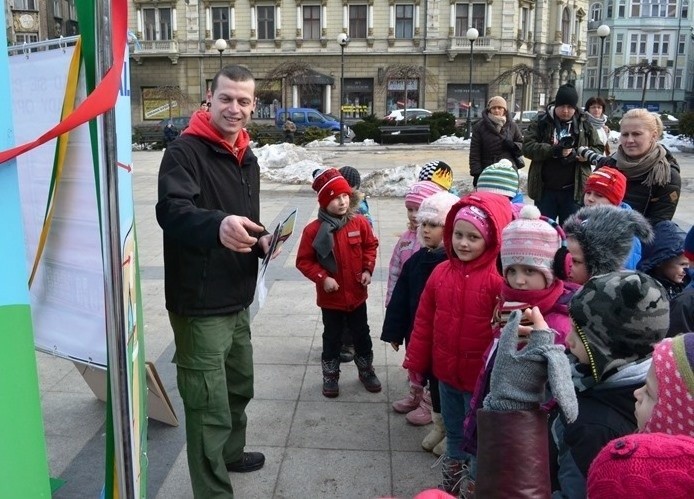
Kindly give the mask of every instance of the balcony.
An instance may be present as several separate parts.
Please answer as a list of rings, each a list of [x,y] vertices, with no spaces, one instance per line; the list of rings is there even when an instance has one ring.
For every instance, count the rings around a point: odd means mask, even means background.
[[[177,64],[179,53],[178,41],[174,40],[135,40],[129,39],[129,48],[130,56],[140,64],[142,58],[151,57],[157,57],[166,56],[170,58],[173,64]]]
[[[491,37],[479,37],[474,42],[474,46],[473,53],[478,54],[484,54],[488,62],[492,57],[499,52],[499,40]],[[462,36],[458,37],[450,37],[450,45],[447,51],[449,61],[453,61],[458,54],[469,55],[471,42],[466,37]]]

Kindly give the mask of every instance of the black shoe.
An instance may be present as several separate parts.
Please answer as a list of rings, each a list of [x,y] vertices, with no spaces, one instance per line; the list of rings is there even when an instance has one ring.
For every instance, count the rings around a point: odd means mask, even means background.
[[[232,463],[226,463],[226,468],[229,472],[242,473],[255,471],[260,469],[264,466],[265,460],[265,456],[259,452],[244,452],[242,458]]]
[[[340,363],[348,363],[353,361],[355,353],[354,346],[352,345],[343,345],[340,352]]]

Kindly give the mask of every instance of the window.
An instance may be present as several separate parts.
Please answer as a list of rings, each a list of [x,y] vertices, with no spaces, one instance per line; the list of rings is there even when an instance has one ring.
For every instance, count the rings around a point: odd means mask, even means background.
[[[395,37],[401,39],[411,39],[413,36],[413,25],[414,21],[413,17],[414,9],[414,5],[395,5]]]
[[[259,40],[273,40],[275,37],[275,7],[273,6],[264,5],[264,6],[256,6],[257,20],[257,36]]]
[[[18,45],[26,43],[31,43],[38,42],[38,33],[16,33],[15,37],[16,39],[16,44]]]
[[[626,0],[618,0],[618,13],[617,17],[620,18],[624,18],[625,16],[625,8]]]
[[[172,40],[172,35],[171,19],[172,13],[171,8],[143,8],[144,40]]]
[[[63,1],[61,0],[53,0],[53,13],[54,17],[61,18],[63,17],[62,11],[62,7]]]
[[[686,35],[681,35],[679,36],[678,49],[678,54],[680,54],[680,55],[685,53],[686,39]]]
[[[658,75],[658,88],[664,89],[668,88],[667,85],[666,80],[666,76],[668,75],[662,73]]]
[[[562,20],[561,24],[562,28],[562,43],[566,44],[570,43],[571,28],[570,19],[570,14],[568,8],[564,8],[562,14]]]
[[[681,12],[681,18],[686,19],[687,19],[688,13],[688,0],[684,0],[682,1]]]
[[[456,13],[455,36],[464,37],[468,29],[474,27],[483,37],[485,32],[486,23],[485,19],[486,15],[486,3],[471,3],[467,4],[456,4]]]
[[[669,55],[670,34],[663,34],[662,37],[662,44],[661,51],[660,53],[664,55]],[[655,51],[654,49],[654,53],[658,53]]]
[[[374,86],[373,79],[367,79],[345,78],[344,83],[345,107],[343,111],[346,117],[355,118],[359,118],[367,116],[373,113],[373,93]]]
[[[606,18],[612,18],[613,14],[613,0],[608,0],[606,10]]]
[[[321,35],[320,16],[320,5],[315,5],[311,6],[303,6],[303,40],[319,40]]]
[[[683,70],[678,68],[675,72],[674,83],[674,88],[677,89],[682,89],[683,77]]]
[[[616,43],[615,54],[622,54],[623,52],[623,46],[624,34],[621,33],[616,35]]]
[[[211,11],[212,19],[212,38],[216,40],[221,38],[226,39],[230,38],[229,13],[229,7],[212,7]]]
[[[599,47],[598,37],[594,36],[590,36],[589,38],[588,47],[589,56],[598,56],[598,45]]]
[[[14,3],[14,10],[37,10],[37,4],[36,0],[15,0]]]
[[[660,50],[660,36],[659,34],[655,34],[654,36],[653,34],[653,54],[658,54]]]
[[[354,39],[365,39],[367,36],[367,5],[349,5],[349,36]]]
[[[591,5],[590,12],[590,20],[595,21],[601,21],[602,19],[602,4],[600,3],[595,3]]]
[[[75,0],[68,0],[68,19],[71,20],[76,20],[77,18],[76,13]]]
[[[407,80],[407,85],[403,79],[392,79],[387,81],[386,108],[387,112],[404,108],[406,102],[406,107],[411,108],[419,108],[419,79],[413,79]],[[407,91],[407,97],[405,97],[405,87]]]
[[[588,88],[597,88],[596,82],[597,80],[596,76],[597,74],[597,70],[595,69],[587,69],[586,72],[587,80],[588,84]]]
[[[266,80],[256,79],[256,117],[260,119],[274,119],[278,109],[282,107],[282,84],[280,80]]]
[[[631,34],[630,41],[630,55],[646,55],[647,36],[646,34]]]
[[[530,9],[527,7],[521,7],[521,40],[528,40],[529,27]]]
[[[637,18],[641,16],[641,1],[643,0],[631,0],[632,2],[630,12],[630,17],[633,18]]]

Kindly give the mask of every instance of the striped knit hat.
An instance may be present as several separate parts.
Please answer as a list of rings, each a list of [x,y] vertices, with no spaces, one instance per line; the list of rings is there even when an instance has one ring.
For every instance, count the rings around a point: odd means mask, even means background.
[[[508,267],[515,264],[525,265],[538,269],[545,278],[547,288],[551,285],[555,278],[553,271],[553,266],[556,253],[565,243],[563,231],[559,226],[553,226],[546,217],[542,217],[538,208],[533,205],[525,205],[520,212],[519,218],[513,221],[503,229],[500,255],[502,264],[503,273],[505,277]]]
[[[440,185],[430,181],[419,181],[412,185],[405,196],[405,205],[409,208],[419,209],[420,206],[423,200],[435,194],[444,190]]]
[[[333,168],[318,169],[313,172],[314,179],[312,185],[313,190],[318,193],[318,199],[320,207],[324,209],[333,199],[342,194],[351,194],[352,190],[345,178],[341,175],[337,169]]]
[[[488,192],[502,195],[513,199],[518,194],[519,186],[519,174],[508,159],[501,159],[500,161],[485,168],[480,175],[477,184],[477,191]]]

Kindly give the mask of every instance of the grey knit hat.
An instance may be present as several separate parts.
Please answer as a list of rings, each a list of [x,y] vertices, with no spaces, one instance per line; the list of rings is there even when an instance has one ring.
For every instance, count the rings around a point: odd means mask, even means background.
[[[567,238],[571,237],[575,239],[582,249],[587,269],[590,276],[595,276],[619,270],[623,267],[625,262],[631,251],[634,236],[647,243],[653,239],[653,231],[650,224],[639,212],[610,205],[599,205],[583,208],[567,219],[563,227]]]
[[[361,177],[359,171],[355,168],[351,166],[344,166],[339,169],[340,174],[345,178],[350,186],[354,189],[359,189],[361,184]]]
[[[585,347],[590,360],[593,376],[597,382],[608,372],[632,361],[646,357],[652,352],[653,345],[665,337],[669,327],[669,304],[664,287],[648,275],[634,271],[619,271],[591,278],[572,298],[569,309],[570,316]]]

